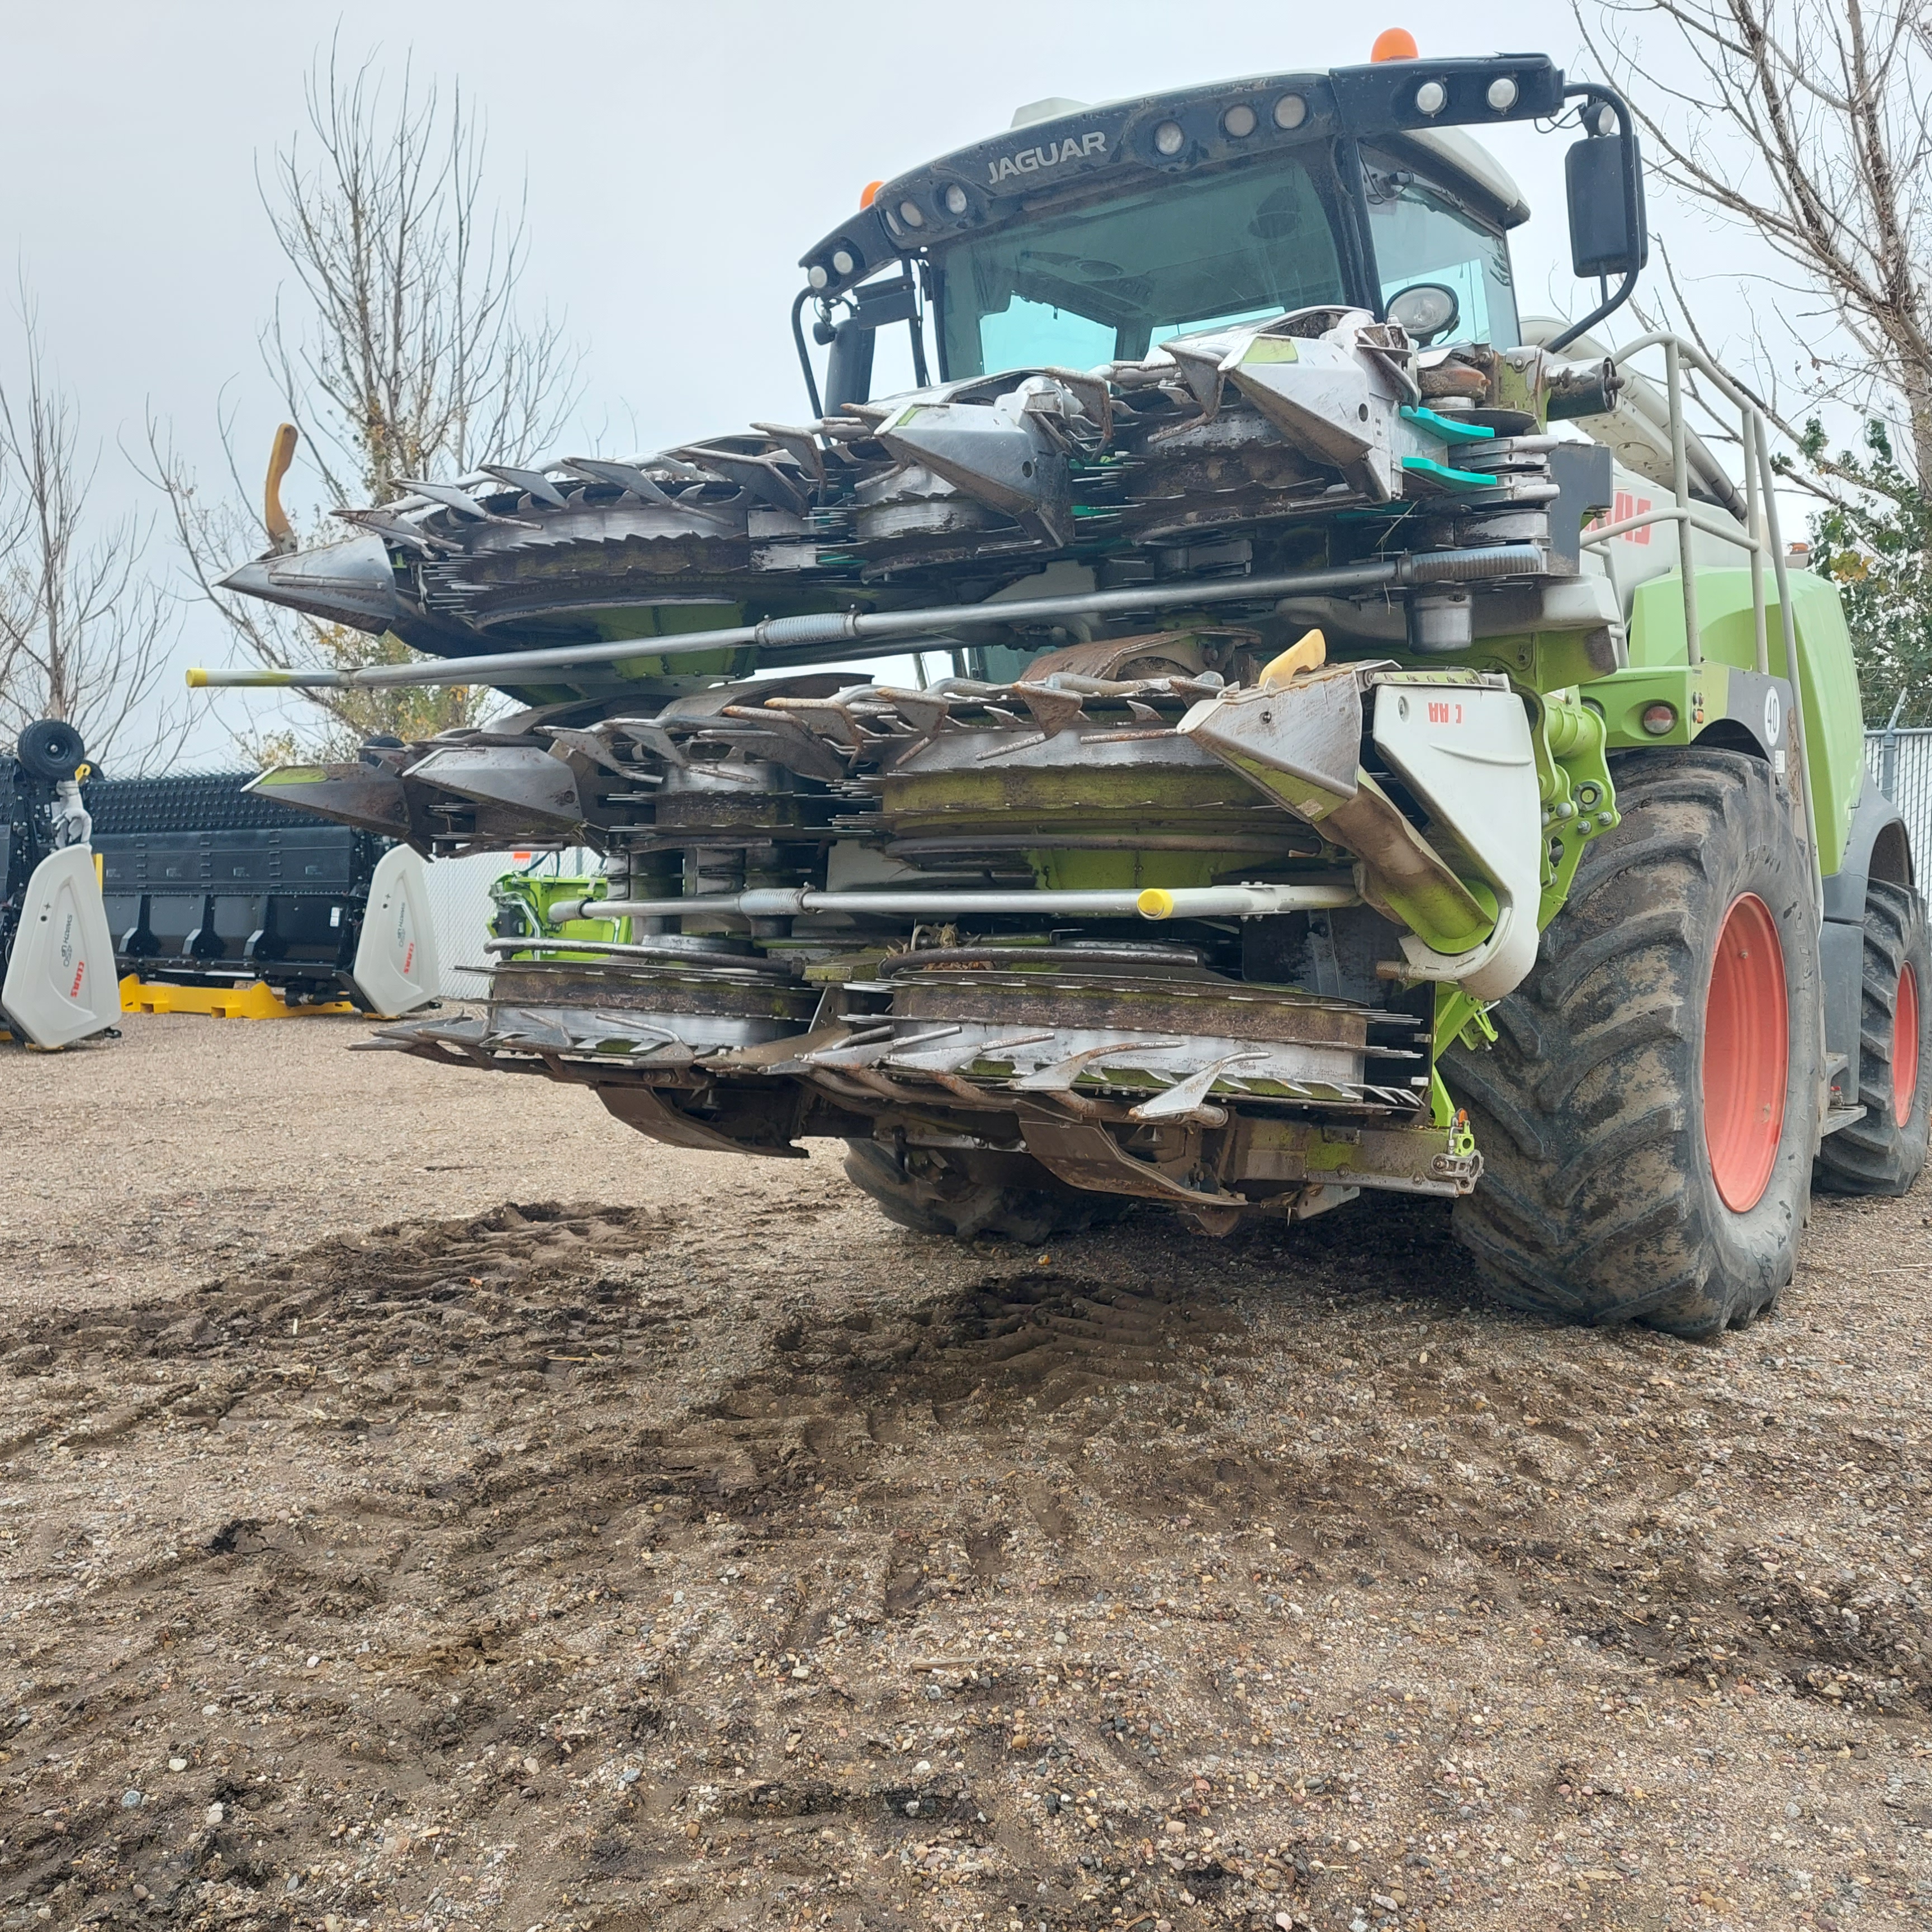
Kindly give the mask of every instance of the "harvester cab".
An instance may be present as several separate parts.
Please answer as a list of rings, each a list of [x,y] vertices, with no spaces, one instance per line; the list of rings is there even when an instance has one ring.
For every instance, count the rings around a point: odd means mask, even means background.
[[[931,1233],[1037,1238],[1138,1201],[1166,1204],[1208,1233],[1338,1208],[1365,1190],[1437,1196],[1498,1289],[1528,1306],[1705,1333],[1768,1306],[1789,1279],[1810,1185],[1901,1191],[1927,1150],[1925,928],[1898,815],[1864,779],[1856,674],[1832,586],[1786,565],[1764,425],[1748,394],[1686,342],[1650,334],[1610,350],[1591,335],[1630,294],[1646,253],[1640,158],[1625,104],[1533,55],[1429,62],[1398,43],[1366,67],[1250,78],[1099,106],[1038,103],[1010,131],[886,182],[811,250],[791,320],[810,414],[635,458],[496,462],[342,516],[346,539],[243,565],[229,587],[406,642],[435,661],[274,676],[297,686],[494,682],[520,707],[477,729],[265,776],[262,792],[439,855],[518,845],[601,850],[597,878],[502,894],[484,1010],[406,1023],[377,1043],[464,1068],[528,1070],[589,1086],[616,1117],[671,1144],[786,1157],[814,1135],[846,1140],[848,1174],[897,1220]],[[1575,128],[1567,170],[1572,262],[1592,292],[1574,324],[1522,316],[1508,238],[1528,211],[1470,130],[1525,118]],[[1691,370],[1735,423],[1736,477],[1685,422]],[[903,328],[916,389],[875,398],[879,332]]]
[[[1022,368],[1136,363],[1170,339],[1327,308],[1397,325],[1417,350],[1474,343],[1509,350],[1520,340],[1506,232],[1529,214],[1516,185],[1462,127],[1556,118],[1574,104],[1583,134],[1568,158],[1571,246],[1576,273],[1604,281],[1600,303],[1569,335],[1592,328],[1626,299],[1648,255],[1640,158],[1628,107],[1607,88],[1570,86],[1544,56],[1428,62],[1400,57],[1327,74],[1221,84],[1098,106],[1055,98],[1018,110],[1012,130],[868,189],[863,208],[804,256],[808,285],[793,308],[794,336],[815,415],[822,400],[801,324],[806,304],[815,306],[814,340],[831,346],[823,404],[832,409],[869,401],[872,334],[902,322],[922,388],[932,361],[943,384]]]
[[[0,1027],[33,1046],[50,1050],[110,1030],[121,1012],[113,946],[105,915],[80,781],[87,770],[84,742],[72,725],[56,718],[33,722],[22,730],[10,757],[0,757]]]

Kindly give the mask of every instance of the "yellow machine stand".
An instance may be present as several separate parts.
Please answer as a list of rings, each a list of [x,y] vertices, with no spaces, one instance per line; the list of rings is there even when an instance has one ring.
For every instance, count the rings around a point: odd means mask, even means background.
[[[355,1015],[358,1010],[348,1000],[290,1006],[266,983],[259,980],[242,986],[230,988],[144,982],[131,974],[119,981],[122,1012],[155,1014],[194,1014],[220,1018],[266,1019],[335,1015]]]

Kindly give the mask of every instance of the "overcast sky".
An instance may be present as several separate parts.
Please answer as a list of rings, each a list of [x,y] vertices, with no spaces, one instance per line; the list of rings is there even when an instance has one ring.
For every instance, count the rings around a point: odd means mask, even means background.
[[[460,84],[488,121],[492,179],[506,201],[527,190],[530,301],[563,314],[585,358],[578,422],[550,454],[632,454],[766,418],[796,419],[805,406],[786,322],[800,253],[854,205],[864,183],[1004,128],[1016,105],[1051,94],[1096,101],[1239,74],[1360,62],[1382,26],[1410,26],[1427,54],[1535,49],[1586,72],[1569,8],[1558,0],[1499,0],[1466,9],[1130,0],[983,0],[971,8],[748,0],[534,6],[525,0],[274,6],[226,0],[65,0],[61,7],[10,7],[0,75],[0,165],[8,244],[38,304],[45,344],[103,457],[98,489],[104,509],[140,500],[142,491],[120,449],[139,450],[145,412],[165,421],[208,487],[220,482],[217,412],[226,398],[253,489],[280,412],[261,368],[256,334],[288,279],[262,208],[256,180],[302,122],[304,74],[333,34],[348,65],[374,54],[385,71]],[[1490,145],[1524,187],[1537,217],[1514,238],[1524,309],[1574,308],[1562,206],[1562,157],[1568,138],[1498,129]],[[181,662],[230,661],[220,625],[204,611],[188,617]],[[18,378],[16,319],[0,312],[0,381]],[[218,758],[227,742],[212,713],[194,750]],[[254,699],[233,693],[214,701],[238,724]]]

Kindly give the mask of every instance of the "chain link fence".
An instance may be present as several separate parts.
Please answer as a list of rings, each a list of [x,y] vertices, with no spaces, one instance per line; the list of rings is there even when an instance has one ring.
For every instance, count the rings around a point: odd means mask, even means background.
[[[1932,854],[1932,728],[1874,728],[1865,732],[1865,751],[1868,770],[1881,789],[1894,803],[1907,827],[1916,863],[1924,864],[1924,855]]]
[[[428,868],[428,895],[442,973],[442,997],[450,1000],[480,998],[487,980],[480,971],[463,970],[485,966],[490,958],[483,949],[494,911],[489,889],[495,880],[509,872],[526,871],[560,872],[566,876],[592,876],[602,870],[602,858],[590,848],[572,848],[556,854],[502,850],[434,861]]]

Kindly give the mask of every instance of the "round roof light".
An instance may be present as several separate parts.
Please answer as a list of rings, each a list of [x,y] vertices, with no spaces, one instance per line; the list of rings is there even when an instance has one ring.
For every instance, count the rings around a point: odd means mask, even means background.
[[[944,205],[947,212],[956,216],[963,215],[968,210],[968,198],[964,189],[956,183],[947,185],[943,196]]]
[[[1185,132],[1178,122],[1169,120],[1161,122],[1154,131],[1154,145],[1157,153],[1164,157],[1172,157],[1180,153],[1185,143]]]
[[[862,191],[860,202],[860,209],[869,208],[872,205],[878,193],[884,184],[883,180],[874,180],[865,186]]]
[[[827,271],[823,265],[814,264],[809,268],[808,276],[808,284],[814,290],[820,290],[827,286],[830,278]]]
[[[844,248],[835,250],[831,258],[832,270],[841,277],[849,275],[856,266],[856,259],[850,251]]]
[[[1242,104],[1231,106],[1222,116],[1222,125],[1226,134],[1232,138],[1242,139],[1252,134],[1258,124],[1258,118],[1252,106]]]
[[[1372,45],[1370,58],[1372,63],[1419,58],[1418,46],[1412,32],[1402,28],[1390,28],[1380,32]]]
[[[1498,112],[1506,112],[1514,106],[1519,97],[1520,90],[1515,79],[1508,76],[1502,76],[1492,81],[1486,89],[1486,98],[1490,108]]]
[[[1286,131],[1292,131],[1303,124],[1307,116],[1307,106],[1305,99],[1298,94],[1289,93],[1282,97],[1274,105],[1273,118],[1276,127]]]
[[[1418,86],[1414,93],[1414,107],[1424,116],[1432,116],[1441,112],[1448,104],[1448,89],[1440,80],[1429,80]]]
[[[898,212],[900,218],[908,227],[916,229],[922,226],[925,218],[923,212],[915,201],[908,199],[899,204]]]

